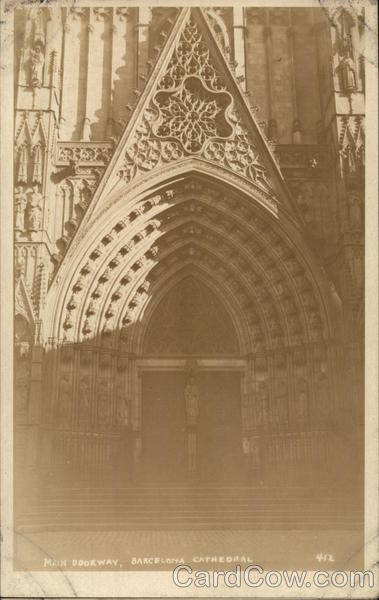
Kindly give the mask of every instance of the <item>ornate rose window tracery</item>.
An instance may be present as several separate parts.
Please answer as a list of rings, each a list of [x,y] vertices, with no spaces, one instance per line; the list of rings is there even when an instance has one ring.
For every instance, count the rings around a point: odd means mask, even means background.
[[[164,73],[158,82],[157,87],[143,113],[141,119],[129,144],[126,149],[124,161],[117,174],[128,183],[140,173],[145,173],[160,165],[178,160],[189,155],[196,155],[209,162],[215,162],[252,181],[266,191],[272,192],[266,169],[261,161],[257,150],[236,108],[233,96],[227,89],[225,78],[219,74],[213,63],[209,49],[197,24],[191,19],[186,23]]]
[[[206,141],[216,138],[226,139],[233,134],[233,127],[227,122],[226,113],[232,102],[231,96],[224,92],[209,92],[198,77],[187,77],[177,92],[157,92],[155,102],[159,109],[160,118],[153,132],[160,138],[172,137],[180,141],[185,151],[192,153],[197,153],[203,151]]]

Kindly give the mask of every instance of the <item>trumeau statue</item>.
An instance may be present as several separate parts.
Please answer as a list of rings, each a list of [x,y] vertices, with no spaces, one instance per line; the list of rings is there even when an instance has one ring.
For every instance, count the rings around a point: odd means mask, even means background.
[[[198,388],[195,382],[193,375],[190,375],[187,382],[184,393],[186,405],[187,424],[190,426],[196,425],[199,413],[199,393]]]

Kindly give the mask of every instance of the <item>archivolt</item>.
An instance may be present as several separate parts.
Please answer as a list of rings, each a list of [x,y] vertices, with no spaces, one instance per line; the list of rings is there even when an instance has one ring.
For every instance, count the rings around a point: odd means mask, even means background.
[[[92,234],[92,244],[88,244],[84,256],[78,253],[69,284],[65,284],[61,300],[55,311],[53,336],[78,341],[104,334],[112,337],[114,343],[140,321],[147,305],[154,300],[186,265],[210,279],[225,296],[239,325],[241,350],[245,352],[256,351],[263,345],[266,349],[325,339],[331,336],[331,319],[323,274],[305,247],[299,248],[299,236],[295,233],[291,239],[281,223],[241,193],[237,194],[230,189],[220,188],[213,182],[190,176],[154,195],[148,194],[118,210],[111,222],[102,227],[100,239]],[[128,341],[128,349],[135,352],[140,343]],[[128,334],[129,341],[139,338]],[[241,333],[247,324],[247,333]]]

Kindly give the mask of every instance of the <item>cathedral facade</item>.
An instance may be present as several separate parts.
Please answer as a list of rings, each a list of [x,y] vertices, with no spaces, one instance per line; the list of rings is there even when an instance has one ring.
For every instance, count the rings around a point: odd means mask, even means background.
[[[108,476],[124,477],[127,482],[236,484],[305,485],[309,483],[354,485],[363,478],[364,178],[364,125],[365,91],[363,48],[364,14],[348,8],[216,8],[122,7],[27,7],[15,11],[15,180],[14,184],[15,270],[15,479],[36,483]]]

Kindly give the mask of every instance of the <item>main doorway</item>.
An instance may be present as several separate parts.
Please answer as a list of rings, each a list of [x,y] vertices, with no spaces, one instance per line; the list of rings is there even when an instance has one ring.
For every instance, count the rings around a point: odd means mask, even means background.
[[[242,473],[242,452],[240,374],[235,372],[221,371],[198,371],[193,379],[198,400],[198,415],[195,424],[189,423],[185,392],[189,373],[176,371],[145,371],[142,376],[142,468],[141,473],[145,482],[157,485],[182,485],[190,482],[194,483],[216,485],[228,485],[239,480]],[[196,467],[190,472],[191,455]]]

